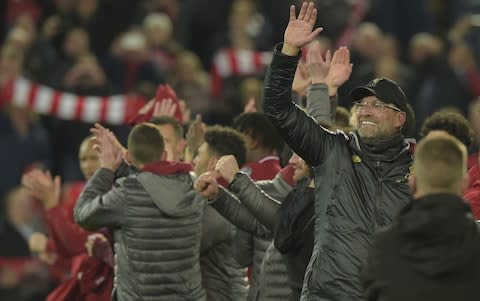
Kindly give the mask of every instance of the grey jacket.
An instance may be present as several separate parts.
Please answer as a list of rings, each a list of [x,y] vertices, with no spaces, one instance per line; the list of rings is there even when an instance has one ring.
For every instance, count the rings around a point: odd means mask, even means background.
[[[116,187],[112,189],[114,175],[109,169],[98,169],[87,183],[74,209],[74,217],[77,223],[89,230],[105,227],[112,228],[114,235],[115,264],[114,295],[118,301],[131,300],[189,300],[202,301],[206,299],[202,286],[199,259],[204,201],[199,198],[194,190],[191,178],[187,172],[167,175],[157,175],[150,172],[139,172],[119,180]]]
[[[233,257],[232,240],[235,233],[235,227],[214,209],[206,204],[203,219],[203,232],[201,242],[200,262],[202,275],[202,281],[207,297],[207,301],[225,301],[240,300],[244,301],[247,295],[248,285],[245,275],[245,269],[240,266]]]
[[[346,134],[340,131],[334,132],[326,130],[317,124],[290,101],[292,81],[299,57],[291,57],[281,54],[280,45],[275,48],[274,56],[265,80],[265,91],[264,111],[292,149],[310,165],[315,167],[315,222],[314,235],[315,241],[312,256],[304,278],[302,300],[356,301],[363,299],[359,276],[361,265],[364,260],[374,232],[379,227],[390,224],[392,219],[409,200],[409,193],[407,181],[412,160],[408,145],[400,135],[392,137],[387,151],[375,151],[365,145],[355,132]]]
[[[248,300],[289,300],[291,292],[287,282],[286,268],[281,255],[273,246],[272,239],[272,233],[268,228],[263,225],[249,212],[247,208],[240,203],[239,199],[248,198],[252,190],[244,189],[242,181],[235,181],[231,187],[232,191],[238,192],[238,195],[234,195],[222,188],[220,190],[216,200],[210,204],[237,227],[253,235],[255,243],[252,245],[258,248],[254,250],[254,261],[253,280],[249,292]],[[260,181],[256,183],[267,193],[277,200],[282,200],[292,188],[289,184],[284,181],[278,174],[273,181]],[[251,181],[246,174],[241,173],[246,179],[246,181]]]

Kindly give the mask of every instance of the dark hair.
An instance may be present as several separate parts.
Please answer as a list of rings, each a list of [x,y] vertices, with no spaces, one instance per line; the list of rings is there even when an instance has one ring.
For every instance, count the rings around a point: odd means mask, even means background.
[[[468,148],[471,146],[473,138],[473,130],[468,120],[461,114],[449,111],[437,111],[425,120],[422,126],[420,133],[420,137],[425,137],[430,131],[437,130],[442,130],[446,132],[459,140]]]
[[[163,138],[158,129],[153,125],[146,123],[142,123],[137,125],[133,128],[129,134],[128,139],[128,150],[131,156],[135,163],[145,164],[161,160],[164,150],[164,142]]]
[[[173,128],[178,139],[182,139],[184,136],[184,130],[182,124],[179,123],[175,118],[168,116],[160,116],[158,117],[153,117],[149,122],[159,126],[164,125],[171,125]]]
[[[263,113],[259,112],[247,112],[239,115],[235,118],[232,127],[242,133],[249,136],[254,139],[260,144],[264,147],[270,150],[275,151],[279,154],[283,148],[284,142],[282,138],[279,134],[277,130],[270,121]]]
[[[237,162],[240,167],[244,165],[246,161],[246,149],[245,142],[241,134],[237,131],[233,129],[228,127],[216,126],[212,126],[206,130],[204,138],[205,141],[208,145],[209,150],[219,156],[232,155],[236,158]]]

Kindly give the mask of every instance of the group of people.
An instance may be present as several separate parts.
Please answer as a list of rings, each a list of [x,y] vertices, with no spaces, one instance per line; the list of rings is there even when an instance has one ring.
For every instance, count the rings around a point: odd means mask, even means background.
[[[96,123],[79,148],[79,162],[86,181],[61,192],[61,178],[36,168],[24,174],[22,183],[29,193],[40,201],[47,221],[48,235],[36,233],[30,236],[29,247],[43,261],[61,271],[57,286],[47,300],[234,300],[316,300],[321,301],[398,300],[475,300],[476,284],[480,279],[480,232],[474,214],[480,202],[478,160],[467,170],[468,148],[472,142],[465,121],[455,113],[441,112],[426,120],[419,143],[406,139],[414,117],[407,96],[396,82],[387,78],[376,78],[350,92],[353,106],[350,112],[337,106],[337,91],[353,73],[349,50],[344,46],[323,55],[316,39],[323,29],[316,28],[317,10],[313,2],[304,2],[298,11],[292,4],[283,42],[275,46],[263,86],[263,113],[250,104],[234,121],[232,126],[206,126],[199,117],[191,122],[186,133],[175,110],[178,103],[162,100],[163,110],[157,104],[161,99],[154,99],[141,109],[124,147],[108,128]],[[306,95],[306,105],[292,101],[293,92]],[[308,46],[304,67],[306,74],[297,66]],[[283,149],[291,150],[286,157]]]

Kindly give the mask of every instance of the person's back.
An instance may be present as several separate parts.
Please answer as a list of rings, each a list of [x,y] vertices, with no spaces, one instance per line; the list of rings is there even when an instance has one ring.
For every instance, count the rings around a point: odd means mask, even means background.
[[[443,137],[427,138],[419,144],[416,153],[414,174],[410,184],[413,192],[413,199],[398,215],[391,226],[378,233],[371,249],[362,275],[366,300],[394,301],[399,300],[478,300],[478,284],[480,280],[480,232],[468,205],[461,199],[466,162],[466,148],[456,139],[446,134],[439,134]]]
[[[190,165],[164,161],[163,141],[157,145],[151,142],[161,136],[154,126],[142,124],[135,127],[129,137],[129,149],[134,165],[141,170],[118,181],[116,187],[109,191],[113,181],[115,167],[104,163],[87,184],[75,208],[75,219],[83,227],[89,229],[105,226],[113,229],[115,245],[115,269],[114,294],[117,300],[205,300],[205,294],[201,282],[199,258],[200,250],[201,224],[204,202],[197,198],[189,172]],[[145,153],[148,159],[136,160],[135,151]],[[161,154],[149,154],[146,145],[154,150],[161,149]],[[131,145],[143,146],[135,149]],[[142,135],[135,134],[142,130]]]

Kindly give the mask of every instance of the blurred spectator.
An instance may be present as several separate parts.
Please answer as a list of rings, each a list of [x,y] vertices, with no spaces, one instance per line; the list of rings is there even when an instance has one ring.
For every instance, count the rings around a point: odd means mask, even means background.
[[[433,19],[432,15],[429,11],[429,0],[406,1],[398,0],[371,0],[371,7],[370,11],[372,20],[374,22],[386,33],[394,35],[398,40],[401,47],[400,49],[405,49],[413,35],[419,32],[431,32],[433,29]]]
[[[35,164],[39,164],[43,166],[51,166],[52,156],[49,139],[44,129],[32,113],[27,109],[11,106],[3,112],[0,112],[0,150],[1,148],[0,163],[6,176],[0,182],[0,196],[2,196],[10,189],[20,184],[21,174],[28,168]]]
[[[453,106],[458,108],[462,113],[466,113],[469,101],[472,99],[472,93],[462,79],[455,73],[454,66],[450,65],[445,56],[445,46],[441,39],[429,33],[419,33],[414,36],[410,42],[409,51],[409,56],[412,66],[414,75],[411,82],[410,89],[407,93],[412,100],[412,104],[417,116],[417,128],[432,113],[443,107]]]
[[[181,51],[177,56],[174,75],[170,78],[173,87],[177,93],[180,99],[183,99],[194,115],[199,113],[206,116],[210,110],[212,105],[210,93],[210,79],[208,73],[205,72],[199,59],[193,52],[187,51]]]
[[[145,34],[150,54],[149,53],[150,59],[154,65],[157,72],[160,76],[165,75],[169,75],[174,69],[176,57],[181,50],[180,46],[173,38],[173,24],[169,16],[163,13],[151,13],[144,18],[143,23],[143,30]]]
[[[185,48],[189,49],[198,55],[204,67],[208,68],[211,64],[215,49],[211,46],[218,30],[226,27],[228,23],[228,13],[233,0],[187,0],[183,2],[179,12],[178,23],[178,37],[179,41]]]
[[[6,219],[1,222],[0,229],[0,272],[0,300],[30,301],[34,301],[42,299],[47,295],[50,284],[47,267],[31,256],[28,245],[28,240],[30,236],[35,230],[40,230],[34,224],[39,221],[40,216],[34,209],[34,205],[33,200],[25,190],[26,189],[16,187],[6,194],[4,199],[6,207]]]
[[[104,66],[106,73],[112,84],[116,92],[125,93],[133,92],[140,84],[147,83],[155,86],[164,81],[163,77],[157,74],[153,64],[149,59],[149,52],[146,37],[142,31],[136,30],[132,30],[125,33],[114,43],[111,54],[105,62]]]

